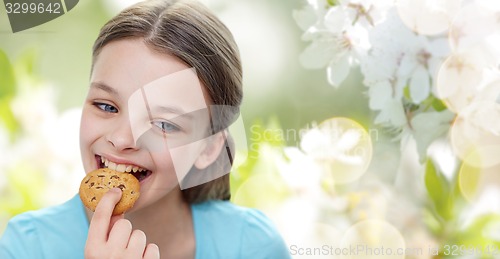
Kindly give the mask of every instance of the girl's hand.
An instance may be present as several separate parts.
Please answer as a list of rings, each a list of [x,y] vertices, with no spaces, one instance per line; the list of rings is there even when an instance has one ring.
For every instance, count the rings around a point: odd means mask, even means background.
[[[150,244],[146,245],[146,234],[140,230],[132,230],[132,226],[131,221],[124,219],[124,215],[112,216],[112,212],[115,206],[121,198],[121,190],[116,187],[105,194],[97,206],[94,214],[90,223],[89,231],[84,253],[86,259],[97,258],[101,259],[106,258],[117,258],[132,259],[143,258],[147,259],[160,258],[158,245]]]

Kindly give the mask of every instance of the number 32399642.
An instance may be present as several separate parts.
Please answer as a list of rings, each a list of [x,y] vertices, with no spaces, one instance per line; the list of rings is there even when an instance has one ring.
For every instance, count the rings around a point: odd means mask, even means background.
[[[62,8],[60,3],[6,3],[5,5],[7,13],[10,14],[26,14],[30,13],[33,14],[37,13],[38,14],[49,13],[54,14],[58,14],[62,12]]]
[[[500,251],[498,247],[495,245],[478,246],[452,245],[444,245],[443,248],[443,254],[447,256],[496,256],[500,255]]]

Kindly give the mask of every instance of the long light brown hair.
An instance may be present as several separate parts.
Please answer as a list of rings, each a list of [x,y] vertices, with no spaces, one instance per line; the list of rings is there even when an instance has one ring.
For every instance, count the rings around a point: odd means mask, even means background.
[[[195,69],[200,80],[214,105],[225,105],[239,108],[242,98],[242,69],[238,50],[232,35],[225,25],[207,8],[198,2],[187,0],[154,0],[139,3],[124,10],[114,17],[103,26],[93,46],[93,64],[104,46],[113,41],[129,38],[142,38],[148,47],[160,53],[165,53],[173,55]],[[182,191],[183,196],[188,203],[195,203],[213,199],[227,200],[230,198],[229,171],[226,171],[223,176],[211,181]],[[226,141],[227,149],[234,151],[234,145],[229,136]],[[216,161],[212,166],[217,170],[231,170],[230,168],[218,165]],[[221,116],[229,118],[233,115]]]

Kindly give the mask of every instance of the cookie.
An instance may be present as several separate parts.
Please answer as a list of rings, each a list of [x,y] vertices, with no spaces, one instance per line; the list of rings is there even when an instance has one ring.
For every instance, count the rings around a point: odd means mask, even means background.
[[[86,175],[81,182],[79,193],[81,199],[84,205],[91,210],[95,211],[97,205],[104,194],[113,188],[120,188],[122,191],[122,197],[113,210],[113,215],[118,215],[122,214],[131,208],[139,197],[140,193],[140,184],[136,177],[131,174],[123,172],[119,172],[106,168],[102,168],[91,172]]]

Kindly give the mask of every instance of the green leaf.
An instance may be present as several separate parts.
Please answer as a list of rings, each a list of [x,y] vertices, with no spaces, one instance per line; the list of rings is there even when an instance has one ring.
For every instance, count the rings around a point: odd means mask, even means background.
[[[254,174],[250,177],[236,190],[232,192],[231,201],[236,204],[248,207],[264,209],[265,208],[274,208],[281,203],[289,194],[289,190],[278,174],[272,173],[258,174]]]
[[[470,200],[477,198],[476,196],[479,192],[478,193],[478,188],[480,184],[483,168],[480,166],[476,166],[466,162],[462,162],[459,168],[458,179],[459,189],[460,193]],[[473,156],[477,156],[479,154],[474,152],[469,157]]]
[[[9,97],[14,95],[16,90],[16,84],[15,80],[14,73],[12,66],[8,59],[7,55],[0,48],[0,99],[2,99],[6,97]]]
[[[11,100],[13,98],[6,96],[8,97],[0,98],[0,126],[4,126],[9,134],[11,142],[12,141],[13,141],[19,132],[20,128],[20,125],[18,121],[15,117],[12,111],[10,106]]]
[[[16,92],[16,82],[13,68],[5,52],[0,49],[0,126],[5,126],[10,136],[10,140],[14,140],[15,135],[20,127],[20,126],[13,113],[10,107],[10,103]]]
[[[37,49],[31,48],[33,49],[28,49],[22,52],[20,56],[16,60],[13,65],[14,70],[16,78],[28,78],[32,83],[29,84],[29,86],[38,87],[36,86],[44,85],[40,83],[41,79],[39,77],[36,73],[37,61],[39,57]]]
[[[442,111],[446,109],[447,109],[447,107],[443,101],[435,97],[434,96],[431,104],[433,108],[437,111]]]
[[[403,89],[403,95],[407,100],[411,100],[410,90],[408,86],[405,86]]]
[[[266,171],[259,169],[268,165],[267,161],[269,158],[265,155],[272,156],[276,154],[270,154],[270,150],[278,148],[280,149],[283,147],[284,143],[281,129],[276,119],[271,119],[268,123],[266,127],[263,126],[263,122],[260,120],[256,120],[251,126],[249,130],[249,145],[247,159],[242,165],[232,171],[230,179],[231,181],[231,192],[235,193],[242,184],[249,178],[260,171]]]
[[[338,4],[337,0],[327,0],[328,5],[331,6],[336,6]]]
[[[474,247],[480,247],[484,248],[489,245],[495,245],[498,247],[500,243],[494,236],[489,236],[489,234],[495,235],[497,229],[500,222],[500,215],[491,213],[478,216],[469,224],[462,230],[455,234],[453,242],[457,244]]]
[[[422,220],[430,231],[435,235],[439,235],[443,230],[443,226],[440,221],[436,219],[432,212],[427,209],[424,208],[423,212],[422,213]]]
[[[432,161],[428,159],[426,164],[425,177],[425,185],[429,196],[434,206],[434,208],[438,215],[443,219],[447,221],[453,218],[453,200],[450,194],[450,184],[444,176],[436,167]]]
[[[46,180],[44,176],[44,172],[39,168],[37,168],[32,165],[25,163],[19,163],[6,172],[7,186],[2,194],[2,202],[0,205],[0,211],[5,211],[8,215],[13,216],[26,211],[39,209],[41,204],[41,197],[40,193],[43,193],[45,189]]]

